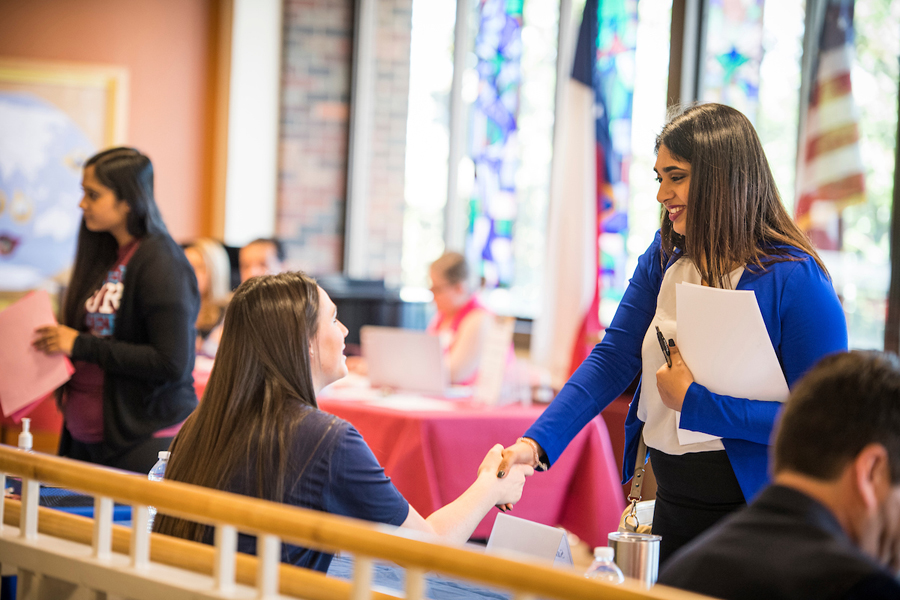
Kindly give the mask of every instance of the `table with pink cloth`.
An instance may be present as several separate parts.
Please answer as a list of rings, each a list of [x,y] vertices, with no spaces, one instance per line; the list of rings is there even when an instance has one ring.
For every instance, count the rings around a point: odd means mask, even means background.
[[[458,400],[446,403],[438,409],[415,410],[415,402],[402,409],[380,405],[378,401],[355,401],[340,399],[319,398],[320,408],[352,423],[364,438],[401,493],[424,517],[456,498],[475,480],[477,468],[493,444],[511,445],[545,409],[541,406],[507,406],[494,408]],[[527,480],[523,497],[510,514],[522,518],[568,529],[593,547],[607,544],[607,534],[616,529],[626,503],[605,422],[599,417],[591,421],[575,438],[549,471],[536,474]],[[478,526],[473,537],[488,538],[498,511],[493,509]]]

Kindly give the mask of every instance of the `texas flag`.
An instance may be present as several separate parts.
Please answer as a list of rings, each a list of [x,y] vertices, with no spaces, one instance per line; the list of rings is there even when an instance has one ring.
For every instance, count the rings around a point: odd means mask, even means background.
[[[637,0],[586,0],[573,63],[572,76],[563,91],[556,123],[548,221],[547,254],[541,312],[534,324],[531,352],[533,362],[550,370],[554,389],[559,389],[587,355],[598,340],[602,328],[599,318],[600,284],[603,268],[600,249],[601,234],[622,233],[626,227],[627,175],[629,165],[634,56],[637,18]]]

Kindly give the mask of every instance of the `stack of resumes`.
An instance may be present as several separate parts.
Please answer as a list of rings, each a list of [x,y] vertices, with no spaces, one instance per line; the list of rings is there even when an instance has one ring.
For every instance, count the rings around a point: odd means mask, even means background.
[[[784,402],[788,398],[789,390],[760,311],[754,291],[745,290],[727,290],[686,283],[676,284],[676,317],[678,325],[678,347],[696,382],[715,394],[766,401]],[[704,442],[720,438],[703,433],[678,428],[678,437],[681,444]],[[680,412],[675,417],[680,421]]]

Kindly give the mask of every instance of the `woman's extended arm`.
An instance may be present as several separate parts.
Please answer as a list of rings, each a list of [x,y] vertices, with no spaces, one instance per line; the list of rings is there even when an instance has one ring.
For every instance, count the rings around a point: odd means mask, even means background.
[[[454,501],[437,510],[426,519],[421,516],[403,497],[386,475],[371,450],[353,426],[347,426],[334,450],[329,467],[328,481],[324,493],[324,509],[331,513],[400,526],[436,535],[448,543],[464,543],[486,514],[497,504],[515,503],[520,498],[525,478],[534,472],[530,467],[517,467],[509,477],[502,480],[496,477],[496,470],[500,460],[502,445],[494,446],[480,465],[475,482]]]
[[[596,416],[612,401],[621,394],[640,372],[642,340],[656,311],[656,305],[663,274],[660,255],[660,235],[657,231],[654,241],[641,257],[613,319],[603,338],[568,381],[556,398],[524,435],[538,443],[545,453],[550,465],[554,463],[568,444],[589,421]],[[510,465],[525,462],[532,464],[532,449],[520,442],[505,449],[500,471],[506,472]]]
[[[798,262],[780,263],[773,267],[788,270],[781,287],[773,276],[774,290],[770,293],[777,293],[777,318],[766,322],[767,327],[779,329],[780,343],[776,349],[789,387],[793,386],[818,360],[827,355],[847,350],[847,332],[844,314],[831,283],[812,259]],[[681,409],[681,427],[726,438],[741,439],[768,445],[775,420],[781,408],[781,403],[764,401],[714,394],[701,385],[694,383],[689,387]],[[764,295],[757,291],[758,299]]]
[[[489,451],[478,470],[478,475],[474,483],[458,498],[424,518],[411,506],[408,517],[401,526],[437,535],[443,542],[451,544],[461,544],[466,542],[484,517],[495,505],[514,504],[520,499],[526,477],[533,474],[533,469],[528,465],[515,465],[508,476],[502,479],[495,477],[500,463],[503,447],[498,444]]]

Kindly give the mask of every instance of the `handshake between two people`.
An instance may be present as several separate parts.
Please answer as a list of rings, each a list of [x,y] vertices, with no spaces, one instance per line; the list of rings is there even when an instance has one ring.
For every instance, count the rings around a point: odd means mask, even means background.
[[[536,459],[541,453],[540,447],[534,442],[528,443],[521,438],[514,444],[500,451],[500,459],[494,470],[495,476],[500,481],[512,478],[517,479],[516,474],[524,469],[528,477],[534,473],[534,468],[538,466]],[[502,504],[498,503],[497,508],[504,512],[511,510],[515,502]],[[493,448],[492,452],[500,447],[499,444]],[[488,460],[487,456],[482,468]]]
[[[484,481],[486,485],[490,485],[493,489],[494,495],[494,503],[500,510],[505,512],[511,509],[521,498],[525,483],[525,479],[534,474],[534,468],[529,464],[517,464],[507,467],[503,477],[499,477],[498,473],[506,451],[501,444],[495,444],[487,454],[478,469],[477,481]]]

